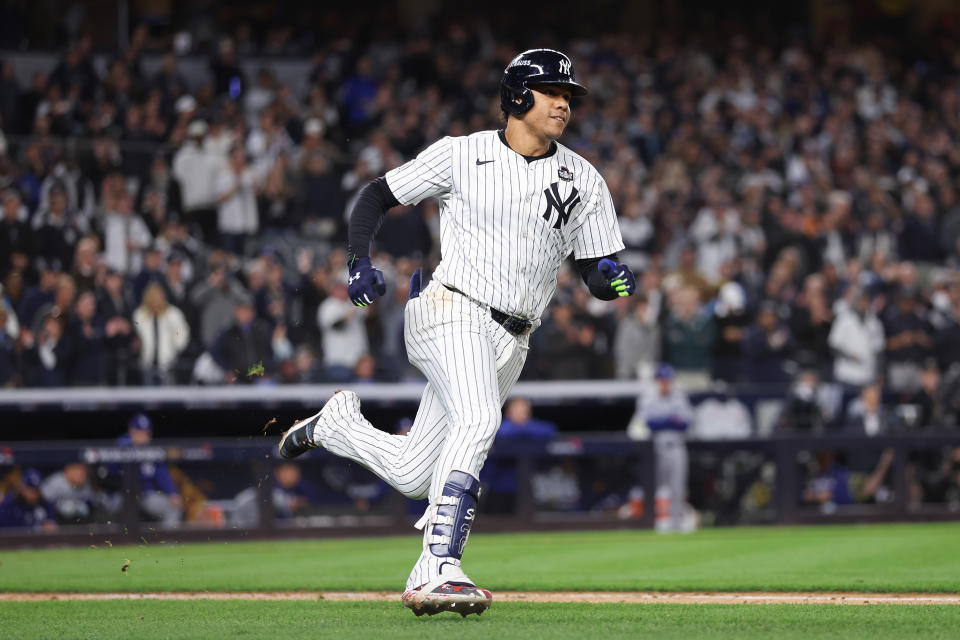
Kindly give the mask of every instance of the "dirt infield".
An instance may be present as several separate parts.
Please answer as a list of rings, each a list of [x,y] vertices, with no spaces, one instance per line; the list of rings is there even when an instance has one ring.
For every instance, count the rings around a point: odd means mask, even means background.
[[[904,605],[960,605],[960,594],[787,593],[769,592],[728,593],[688,592],[679,593],[655,592],[500,592],[495,595],[495,600],[505,602],[552,602],[712,604],[823,604],[846,605],[895,604]],[[276,591],[272,592],[167,592],[145,593],[0,593],[0,602],[11,601],[157,600],[287,600],[310,601],[326,600],[337,601],[399,601],[399,594],[394,592],[362,592]]]

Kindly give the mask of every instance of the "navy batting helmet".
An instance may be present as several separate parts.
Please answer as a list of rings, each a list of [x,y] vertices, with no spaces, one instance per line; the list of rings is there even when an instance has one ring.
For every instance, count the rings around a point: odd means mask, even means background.
[[[562,52],[550,49],[532,49],[517,55],[505,69],[501,84],[501,107],[510,114],[519,115],[529,110],[534,105],[534,98],[529,86],[535,84],[559,85],[565,87],[575,96],[587,95],[587,89],[577,82],[570,58]]]

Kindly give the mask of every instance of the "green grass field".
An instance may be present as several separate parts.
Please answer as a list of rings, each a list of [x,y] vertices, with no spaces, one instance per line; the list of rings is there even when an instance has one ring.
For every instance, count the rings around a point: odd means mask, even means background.
[[[473,579],[493,590],[659,590],[769,591],[960,592],[960,523],[944,524],[712,529],[685,536],[665,536],[645,531],[471,535],[464,566]],[[0,591],[86,591],[267,590],[400,590],[421,547],[418,535],[393,538],[339,539],[280,542],[243,542],[192,544],[146,544],[110,548],[101,540],[90,539],[97,548],[27,551],[0,551]],[[126,573],[119,570],[126,559],[131,563]]]
[[[398,640],[410,638],[501,639],[511,638],[564,640],[586,638],[620,639],[633,638],[826,638],[849,639],[956,638],[960,618],[956,607],[881,605],[874,606],[752,605],[698,605],[538,604],[498,603],[482,617],[447,614],[417,619],[398,604],[343,602],[140,602],[57,602],[0,604],[0,638],[199,638],[270,638],[278,640],[297,638],[388,638]]]
[[[250,637],[304,638],[348,636],[404,638],[451,631],[459,638],[486,637],[613,638],[638,636],[736,638],[774,634],[790,637],[958,637],[960,606],[925,606],[598,604],[497,603],[493,608],[481,618],[445,614],[431,618],[416,618],[396,602],[130,601],[82,602],[0,602],[0,638],[123,638]],[[823,591],[960,593],[960,523],[945,524],[716,529],[683,536],[662,536],[649,532],[627,531],[581,533],[472,535],[464,566],[472,578],[495,593],[514,590]],[[90,539],[96,548],[0,552],[0,592],[53,591],[100,592],[305,590],[390,590],[398,593],[420,548],[418,536],[397,538],[191,544],[147,544],[109,547],[103,540]]]

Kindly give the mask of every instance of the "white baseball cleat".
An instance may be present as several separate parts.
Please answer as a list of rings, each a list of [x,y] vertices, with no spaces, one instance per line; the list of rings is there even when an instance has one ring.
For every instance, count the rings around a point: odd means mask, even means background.
[[[472,613],[479,615],[491,606],[493,597],[491,592],[468,583],[444,582],[440,584],[429,583],[404,593],[401,599],[404,606],[411,609],[417,616],[438,614],[444,611],[459,613],[464,617]]]

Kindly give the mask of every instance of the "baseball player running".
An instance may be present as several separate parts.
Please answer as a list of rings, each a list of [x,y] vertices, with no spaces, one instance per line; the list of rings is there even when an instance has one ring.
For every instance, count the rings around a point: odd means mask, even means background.
[[[584,281],[595,296],[606,301],[635,293],[635,274],[617,261],[616,252],[624,248],[609,190],[599,173],[582,157],[556,142],[571,118],[570,98],[588,93],[577,81],[570,58],[556,50],[536,49],[519,54],[505,69],[501,85],[501,103],[506,129],[440,139],[410,161],[363,187],[349,221],[349,297],[358,306],[369,305],[385,292],[383,274],[371,264],[368,247],[385,212],[393,206],[415,204],[431,196],[440,200],[441,259],[430,283],[421,291],[419,270],[412,276],[410,299],[405,308],[405,340],[410,360],[428,379],[414,423],[407,435],[391,435],[377,429],[362,415],[358,396],[352,391],[337,392],[316,415],[293,424],[278,443],[281,456],[291,459],[317,446],[362,464],[410,499],[429,498],[429,505],[416,527],[423,530],[423,551],[410,573],[401,601],[418,615],[449,611],[480,614],[491,605],[492,593],[476,586],[460,567],[465,545],[475,518],[480,487],[478,477],[500,423],[502,405],[517,380],[527,355],[530,334],[555,291],[559,266],[572,251]]]

